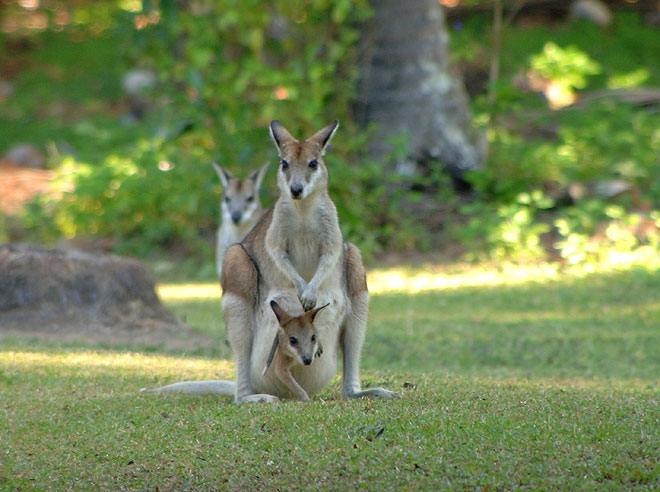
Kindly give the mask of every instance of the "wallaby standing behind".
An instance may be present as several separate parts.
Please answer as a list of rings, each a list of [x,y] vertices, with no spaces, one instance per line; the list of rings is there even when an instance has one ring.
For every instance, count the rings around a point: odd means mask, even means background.
[[[223,195],[221,200],[220,211],[221,223],[217,231],[216,255],[217,275],[222,276],[222,266],[227,249],[233,244],[240,242],[263,215],[263,210],[259,195],[260,187],[268,167],[268,163],[250,173],[248,177],[241,180],[217,164],[212,163],[215,170],[223,185]]]
[[[291,370],[296,381],[308,396],[314,395],[330,383],[336,372],[338,349],[343,351],[342,394],[346,397],[399,397],[396,393],[380,388],[361,390],[359,376],[359,362],[366,329],[369,299],[366,282],[366,275],[358,247],[343,241],[335,206],[328,194],[328,172],[323,159],[325,151],[338,126],[337,120],[302,142],[298,141],[277,121],[271,121],[270,132],[281,158],[276,180],[281,193],[274,206],[268,210],[240,244],[235,244],[227,250],[222,271],[222,306],[228,338],[236,360],[236,383],[221,381],[184,382],[149,391],[156,392],[210,393],[226,394],[234,390],[236,403],[253,401],[272,402],[289,395],[290,391],[277,376],[263,370],[280,326],[271,311],[270,301],[276,299],[285,312],[301,312],[319,305],[329,304],[314,325],[318,342],[324,349],[324,357],[309,365],[293,366]]]
[[[328,304],[304,313],[298,316],[293,316],[282,309],[274,299],[270,303],[279,323],[279,328],[273,342],[271,350],[262,373],[264,376],[274,361],[274,368],[277,375],[280,379],[299,400],[306,401],[310,399],[307,393],[297,382],[291,373],[292,366],[306,366],[311,364],[315,357],[321,357],[323,349],[317,338],[316,330],[314,329],[313,322],[318,312],[325,308]]]

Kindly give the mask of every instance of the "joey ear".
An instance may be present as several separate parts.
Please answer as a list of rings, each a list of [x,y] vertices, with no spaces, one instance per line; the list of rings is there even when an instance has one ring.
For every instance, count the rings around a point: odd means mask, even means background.
[[[279,121],[273,120],[270,124],[270,133],[271,137],[278,148],[281,151],[283,145],[289,142],[295,142],[296,140]]]
[[[287,313],[278,305],[276,301],[270,300],[270,305],[276,316],[280,325],[281,326],[287,323],[292,317]]]
[[[265,375],[272,362],[274,358],[275,353],[278,346],[278,333],[276,333],[273,342],[267,361],[264,368],[262,372],[262,376]]]
[[[320,145],[321,149],[321,155],[324,155],[327,146],[339,127],[339,121],[335,120],[330,124],[318,131],[313,136],[308,139],[308,141],[314,141]]]
[[[250,177],[255,183],[255,189],[260,189],[263,180],[268,170],[269,162],[264,163],[259,169],[253,172]]]
[[[212,164],[214,168],[216,173],[220,179],[224,188],[228,188],[229,184],[229,182],[233,177],[233,175],[214,162]]]
[[[330,305],[330,303],[327,303],[326,305],[316,308],[306,313],[310,318],[311,321],[313,322],[318,312]]]

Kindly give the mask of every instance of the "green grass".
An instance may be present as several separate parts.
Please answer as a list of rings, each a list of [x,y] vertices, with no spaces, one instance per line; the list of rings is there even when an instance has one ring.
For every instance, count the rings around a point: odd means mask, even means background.
[[[193,325],[218,335],[218,358],[189,357],[184,354],[157,354],[0,342],[0,490],[284,490],[310,488],[325,490],[660,490],[660,277],[654,268],[561,275],[541,270],[431,267],[375,273],[370,279],[373,292],[369,328],[362,364],[362,385],[382,385],[403,394],[400,401],[343,401],[338,379],[311,403],[285,402],[274,405],[232,405],[231,398],[141,395],[138,388],[185,379],[233,378],[233,366],[220,342],[224,335],[218,314],[218,295],[207,288],[162,288],[168,304]]]

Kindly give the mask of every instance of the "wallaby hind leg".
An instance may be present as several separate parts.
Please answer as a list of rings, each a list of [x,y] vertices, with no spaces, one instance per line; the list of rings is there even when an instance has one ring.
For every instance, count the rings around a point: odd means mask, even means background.
[[[235,403],[254,401],[263,402],[273,402],[279,399],[271,395],[254,394],[250,382],[251,356],[254,332],[253,322],[258,294],[258,273],[252,261],[242,246],[237,244],[232,246],[227,250],[223,266],[221,283],[223,288],[222,307],[228,339],[234,353],[236,368],[236,386]]]
[[[366,331],[369,298],[366,281],[366,272],[363,266],[359,249],[351,243],[344,243],[344,258],[346,286],[349,302],[349,308],[342,327],[341,341],[340,341],[343,353],[343,361],[342,392],[345,397],[354,398],[369,397],[398,398],[399,394],[380,388],[374,388],[362,390],[359,378],[359,371],[360,357]]]
[[[296,398],[300,401],[308,401],[311,399],[306,392],[298,383],[292,375],[290,371],[290,367],[285,363],[282,363],[279,359],[275,366],[275,370],[278,376],[283,383],[295,394]]]

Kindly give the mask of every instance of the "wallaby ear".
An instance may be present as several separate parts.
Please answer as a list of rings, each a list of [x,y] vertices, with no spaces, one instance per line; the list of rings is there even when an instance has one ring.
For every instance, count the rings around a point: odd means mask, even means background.
[[[224,188],[228,188],[229,184],[229,182],[233,177],[233,175],[218,165],[217,163],[213,162],[212,164],[214,168],[216,173],[220,179]]]
[[[315,141],[320,145],[321,149],[321,155],[324,155],[327,146],[339,127],[339,123],[337,119],[330,124],[318,131],[313,136],[308,139],[308,141]]]
[[[330,303],[327,303],[326,305],[319,307],[307,312],[306,314],[309,316],[311,321],[313,322],[318,312],[330,305]]]
[[[270,133],[271,137],[278,148],[280,151],[283,145],[289,142],[295,142],[296,140],[278,120],[272,120],[270,126]]]
[[[265,375],[272,362],[274,358],[275,353],[278,346],[278,333],[276,333],[273,342],[267,361],[264,368],[262,372],[262,376]]]
[[[249,178],[255,182],[255,188],[260,189],[263,180],[265,176],[269,166],[269,162],[268,161],[257,170],[255,170]]]
[[[280,326],[285,325],[292,317],[287,313],[278,305],[276,301],[272,300],[271,299],[270,304],[279,322]]]

